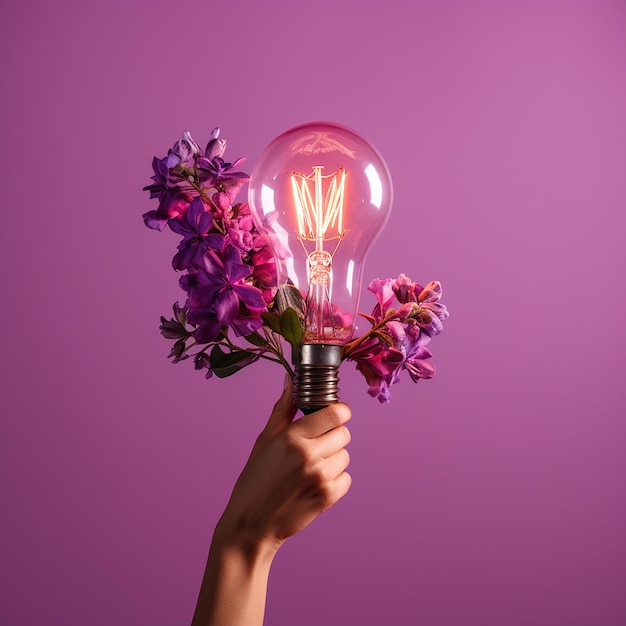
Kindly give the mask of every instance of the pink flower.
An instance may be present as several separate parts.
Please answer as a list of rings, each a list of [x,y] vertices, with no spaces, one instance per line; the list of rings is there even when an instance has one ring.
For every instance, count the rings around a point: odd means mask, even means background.
[[[378,301],[378,303],[372,314],[375,319],[379,320],[383,317],[384,313],[389,307],[393,299],[394,295],[392,287],[392,279],[387,279],[383,280],[376,278],[368,285],[368,290],[373,293],[374,293]]]
[[[233,214],[232,218],[228,220],[224,220],[224,225],[226,229],[226,241],[230,243],[242,251],[247,252],[254,246],[254,235],[256,231],[252,217],[247,203],[243,203],[233,208]]]
[[[405,368],[413,382],[435,376],[435,367],[426,361],[433,355],[426,346],[434,336],[443,330],[442,322],[449,316],[445,306],[439,302],[442,291],[440,282],[434,281],[423,287],[402,274],[396,279],[374,279],[367,288],[376,295],[377,301],[371,316],[373,327],[368,337],[353,351],[349,352],[348,358],[356,362],[358,370],[364,375],[369,386],[368,393],[383,402],[391,400],[390,386],[399,381],[400,373]],[[397,310],[392,310],[394,295],[400,305]]]
[[[413,282],[404,274],[400,274],[397,279],[392,280],[392,289],[398,301],[402,304],[417,301],[417,295],[422,291],[422,287],[418,284]]]
[[[440,333],[443,329],[443,322],[449,317],[449,313],[446,307],[439,302],[442,292],[442,285],[437,281],[431,281],[419,294],[417,298],[419,305],[419,311],[414,315],[417,322],[425,333],[432,337]]]
[[[405,361],[404,366],[413,382],[417,382],[419,378],[428,379],[434,377],[436,371],[434,366],[426,362],[426,359],[430,358],[432,354],[427,348],[422,346],[409,358]]]
[[[254,284],[262,291],[264,301],[269,304],[274,298],[277,287],[277,274],[275,257],[270,247],[266,245],[262,245],[261,247],[250,252],[250,257],[253,267],[252,275]],[[260,240],[263,241],[262,237],[257,237],[255,243]]]
[[[397,380],[404,361],[404,355],[400,351],[393,348],[384,349],[379,340],[370,336],[349,358],[356,361],[358,370],[363,374],[369,387],[368,394],[373,397],[377,397],[381,403],[389,402],[391,398],[390,388]]]

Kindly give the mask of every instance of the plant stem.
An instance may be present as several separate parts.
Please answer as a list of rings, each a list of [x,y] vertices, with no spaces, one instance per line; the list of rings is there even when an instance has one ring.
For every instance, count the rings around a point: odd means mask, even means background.
[[[347,359],[365,340],[374,334],[388,322],[399,316],[395,312],[384,317],[364,334],[351,342],[344,345],[342,359]]]

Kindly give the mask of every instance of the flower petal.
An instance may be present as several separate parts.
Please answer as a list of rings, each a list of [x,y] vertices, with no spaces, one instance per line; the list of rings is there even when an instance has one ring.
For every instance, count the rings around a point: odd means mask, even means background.
[[[222,325],[216,316],[205,317],[202,325],[197,328],[194,335],[197,342],[201,344],[208,343],[216,339],[220,332]]]
[[[155,230],[163,231],[168,222],[168,218],[164,216],[156,210],[153,210],[146,213],[142,216],[145,224],[147,227]]]
[[[221,321],[223,325],[230,325],[239,309],[239,301],[232,289],[226,288],[220,292],[216,300],[215,305],[217,318]]]
[[[422,308],[427,309],[433,313],[436,317],[443,321],[449,317],[449,313],[446,306],[440,303],[436,302],[422,302]]]
[[[252,286],[244,284],[235,284],[232,288],[242,302],[250,311],[263,311],[267,310],[263,296],[262,291]]]
[[[419,302],[422,303],[426,302],[431,303],[437,302],[441,298],[442,292],[442,284],[438,281],[432,281],[427,284],[419,294],[418,299]]]
[[[195,244],[188,246],[183,246],[173,258],[172,263],[173,268],[178,271],[182,271],[189,268],[192,264],[197,254],[198,248]]]
[[[378,278],[374,278],[367,288],[370,292],[374,293],[382,310],[389,308],[394,296],[391,279],[386,279],[382,280]]]
[[[413,381],[416,382],[420,379],[429,379],[435,377],[435,366],[421,359],[412,359],[405,362],[405,367]]]

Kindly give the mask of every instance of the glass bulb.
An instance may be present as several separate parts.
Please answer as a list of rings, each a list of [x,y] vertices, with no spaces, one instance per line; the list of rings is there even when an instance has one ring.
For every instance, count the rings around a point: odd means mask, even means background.
[[[375,148],[351,129],[331,123],[319,122],[302,125],[285,132],[270,143],[253,169],[249,189],[249,203],[261,231],[270,234],[278,267],[278,284],[292,283],[299,289],[306,303],[303,342],[342,345],[350,339],[354,331],[365,258],[373,242],[386,223],[391,209],[392,185],[388,168]]]
[[[353,130],[333,123],[317,122],[299,126],[287,131],[272,141],[261,156],[252,172],[249,187],[249,203],[258,228],[270,238],[275,256],[279,285],[295,285],[303,301],[303,344],[294,356],[296,367],[295,392],[296,404],[305,410],[313,410],[337,400],[337,371],[341,358],[341,346],[351,339],[354,332],[366,254],[388,219],[392,202],[392,184],[388,168],[377,150]]]

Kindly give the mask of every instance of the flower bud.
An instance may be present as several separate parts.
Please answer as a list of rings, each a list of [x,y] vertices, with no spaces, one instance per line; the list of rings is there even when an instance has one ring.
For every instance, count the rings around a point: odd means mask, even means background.
[[[220,129],[218,126],[212,132],[210,139],[206,147],[205,154],[206,158],[210,160],[216,157],[222,157],[225,151],[227,142],[223,139],[219,139]]]

